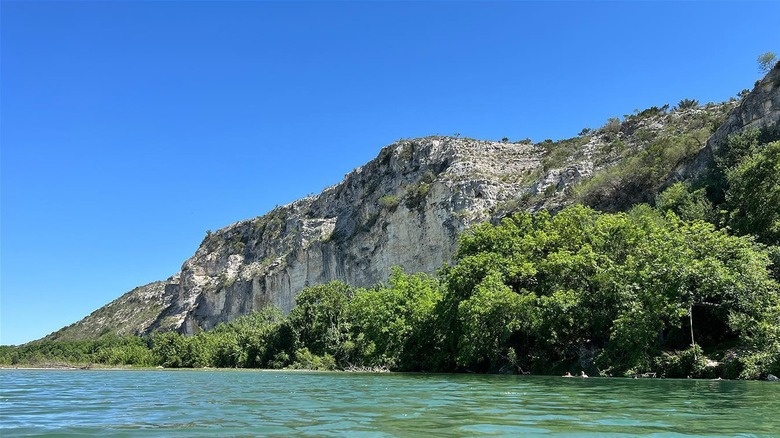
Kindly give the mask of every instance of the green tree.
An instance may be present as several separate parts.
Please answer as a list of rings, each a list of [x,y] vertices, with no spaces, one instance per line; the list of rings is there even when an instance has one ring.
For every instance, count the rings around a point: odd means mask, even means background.
[[[152,336],[152,353],[155,358],[155,362],[165,367],[176,368],[190,366],[187,362],[188,344],[188,338],[178,333],[172,332],[161,332]]]
[[[757,60],[759,71],[763,74],[767,73],[774,67],[777,62],[777,56],[772,52],[767,52],[758,56]]]
[[[682,219],[687,221],[700,220],[711,222],[716,222],[716,217],[715,212],[712,204],[706,195],[706,189],[702,188],[692,191],[689,184],[678,182],[669,187],[656,197],[656,207],[663,212],[668,211],[672,211]]]
[[[699,106],[699,104],[698,100],[694,99],[683,99],[677,104],[677,109],[681,110],[685,110],[694,108],[698,106]]]
[[[735,230],[743,234],[755,234],[760,241],[772,245],[780,245],[780,178],[780,141],[776,141],[766,145],[760,152],[746,158],[736,166],[728,170],[726,174],[728,185],[725,204],[729,212],[728,223]]]
[[[468,369],[484,371],[488,370],[497,371],[511,361],[509,353],[511,336],[522,328],[530,329],[531,323],[530,315],[535,298],[533,294],[519,295],[502,282],[499,276],[491,275],[486,278],[475,288],[475,292],[467,299],[461,302],[458,307],[458,316],[462,328],[458,345],[457,363]]]
[[[341,282],[336,281],[325,285],[318,285],[305,288],[296,298],[296,305],[289,314],[288,318],[290,326],[295,334],[295,349],[306,348],[312,353],[319,356],[330,354],[340,363],[346,362],[350,357],[353,344],[350,338],[350,326],[347,316],[347,304],[353,293],[351,287]]]
[[[393,268],[387,285],[380,285],[374,288],[358,290],[348,306],[355,340],[360,353],[360,358],[366,365],[405,369],[418,369],[432,351],[425,349],[427,333],[424,329],[430,322],[435,307],[442,295],[441,287],[437,279],[422,273],[407,275],[399,268]]]
[[[730,236],[704,221],[685,222],[669,211],[665,215],[647,206],[639,206],[627,213],[603,214],[577,205],[563,210],[553,217],[546,213],[534,215],[523,213],[504,219],[499,225],[481,224],[461,238],[455,265],[444,270],[447,288],[436,312],[449,356],[445,356],[443,364],[483,370],[494,369],[509,361],[510,349],[518,356],[516,362],[543,371],[557,364],[583,363],[583,351],[594,351],[603,372],[632,372],[649,369],[664,349],[690,349],[692,344],[708,350],[722,344],[739,340],[751,352],[770,351],[772,327],[776,327],[778,285],[769,277],[769,255],[749,239]],[[773,362],[763,359],[761,368]]]

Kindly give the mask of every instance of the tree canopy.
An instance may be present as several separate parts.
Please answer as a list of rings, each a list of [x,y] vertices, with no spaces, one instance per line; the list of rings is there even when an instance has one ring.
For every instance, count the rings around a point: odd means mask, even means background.
[[[766,52],[758,56],[757,61],[760,72],[765,74],[769,72],[774,66],[777,62],[777,56],[772,52]]]
[[[329,369],[355,367],[429,371],[530,372],[545,374],[584,370],[591,374],[618,375],[658,372],[674,378],[689,375],[755,378],[766,372],[780,373],[780,290],[771,270],[772,250],[748,237],[735,236],[703,220],[684,221],[671,210],[663,211],[641,205],[625,213],[601,213],[583,206],[568,207],[553,216],[547,212],[514,214],[497,224],[482,223],[461,236],[455,261],[436,276],[405,273],[396,268],[386,284],[357,289],[338,282],[310,287],[297,296],[295,309],[286,317],[272,307],[189,337],[174,333],[159,333],[147,339],[123,338],[68,343],[44,342],[0,350],[0,363],[11,363],[54,356],[67,361],[189,367],[203,366]],[[733,172],[772,172],[777,146],[772,146]],[[742,187],[734,184],[734,198]],[[754,213],[747,205],[747,218]]]

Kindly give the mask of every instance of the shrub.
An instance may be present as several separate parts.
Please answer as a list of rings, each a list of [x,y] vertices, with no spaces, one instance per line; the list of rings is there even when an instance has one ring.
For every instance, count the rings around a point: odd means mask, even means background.
[[[662,354],[655,359],[654,364],[657,370],[661,372],[663,376],[674,378],[683,378],[687,377],[700,378],[713,378],[716,374],[717,368],[709,365],[709,360],[704,354],[700,346],[696,345],[685,350],[671,353],[667,352]]]
[[[430,184],[425,182],[419,182],[419,183],[410,185],[406,190],[405,199],[405,204],[407,208],[412,209],[419,208],[423,206],[424,201],[428,194],[430,190]]]
[[[777,62],[777,56],[771,52],[767,52],[757,57],[757,61],[759,70],[762,74],[768,73],[774,66]]]
[[[688,184],[678,182],[666,189],[656,197],[656,207],[662,211],[672,211],[684,220],[690,221],[697,220],[702,220],[714,222],[715,218],[715,213],[712,204],[706,196],[705,189],[700,189],[691,191]]]
[[[616,117],[611,117],[613,118],[609,118],[607,122],[602,129],[604,132],[614,134],[618,132],[619,132],[621,123],[620,124],[620,119]]]
[[[268,362],[268,367],[272,369],[282,369],[290,363],[290,359],[289,355],[285,352],[279,352],[274,356],[272,360]]]
[[[683,99],[678,103],[677,108],[679,110],[685,110],[697,107],[699,106],[699,104],[698,100],[692,99]]]
[[[397,207],[400,201],[398,197],[394,195],[384,195],[379,200],[380,205],[385,208],[392,211]]]
[[[290,367],[294,369],[317,370],[336,370],[336,363],[334,357],[326,353],[324,356],[319,356],[312,353],[306,347],[296,350],[295,355],[295,360]]]
[[[415,149],[413,144],[409,143],[410,144],[405,144],[399,153],[398,156],[399,161],[409,161],[413,158],[414,150]]]

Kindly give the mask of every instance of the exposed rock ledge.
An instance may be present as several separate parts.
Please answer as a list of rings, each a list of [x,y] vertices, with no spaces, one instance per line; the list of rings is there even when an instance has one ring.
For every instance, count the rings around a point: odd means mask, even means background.
[[[136,288],[76,323],[50,335],[49,339],[73,339],[99,336],[107,332],[144,334],[156,330],[178,330],[190,334],[271,304],[289,312],[298,293],[306,286],[338,280],[357,286],[369,286],[386,280],[392,266],[401,266],[409,272],[433,272],[449,261],[455,252],[457,234],[473,223],[497,217],[509,209],[556,207],[571,201],[566,195],[567,189],[614,162],[597,163],[593,152],[607,143],[608,132],[603,127],[577,150],[552,166],[541,164],[546,152],[542,144],[494,142],[459,138],[435,137],[399,141],[384,148],[374,160],[346,175],[344,180],[320,193],[277,208],[263,216],[233,224],[207,236],[194,255],[183,264],[181,272],[164,281]],[[692,163],[676,170],[676,179],[699,175],[728,135],[746,128],[778,129],[780,118],[780,68],[778,64],[730,114]],[[522,205],[521,200],[545,193],[543,200],[533,205]],[[654,131],[662,132],[662,126],[653,126]]]
[[[392,266],[401,266],[410,271],[433,272],[451,259],[455,249],[457,234],[470,224],[488,218],[493,207],[530,188],[523,178],[540,166],[541,152],[532,144],[517,144],[442,137],[400,141],[383,149],[377,158],[348,174],[341,183],[327,188],[319,195],[305,198],[275,209],[264,216],[235,223],[206,237],[194,256],[185,262],[179,275],[170,280],[165,288],[177,296],[158,320],[147,329],[178,329],[191,334],[271,303],[289,312],[299,291],[308,286],[338,279],[356,286],[369,286],[386,280]]]

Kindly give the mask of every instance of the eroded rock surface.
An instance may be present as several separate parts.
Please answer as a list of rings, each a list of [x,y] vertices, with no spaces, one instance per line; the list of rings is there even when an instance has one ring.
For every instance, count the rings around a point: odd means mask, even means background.
[[[400,266],[410,272],[433,272],[451,259],[455,249],[457,235],[471,223],[489,218],[493,207],[527,189],[523,176],[540,166],[541,154],[534,145],[506,143],[442,137],[400,141],[383,149],[377,158],[348,174],[342,182],[326,189],[321,193],[275,209],[264,216],[236,223],[207,236],[193,257],[185,262],[176,285],[172,285],[178,297],[152,329],[180,327],[186,333],[213,327],[218,323],[272,304],[288,312],[294,304],[294,297],[306,286],[338,280],[357,286],[369,286],[386,280],[392,266]]]
[[[408,272],[433,272],[451,260],[456,248],[458,234],[474,223],[497,218],[517,210],[555,209],[575,201],[571,188],[636,155],[650,144],[667,141],[686,129],[703,129],[699,122],[727,118],[704,145],[707,131],[694,161],[668,177],[682,179],[701,172],[712,159],[712,153],[729,134],[748,128],[777,128],[780,117],[780,66],[776,66],[743,100],[708,105],[684,111],[666,112],[666,107],[619,121],[615,118],[601,128],[572,139],[533,144],[528,141],[509,143],[437,136],[399,141],[382,149],[376,159],[346,175],[344,180],[320,193],[277,208],[262,216],[234,223],[207,236],[193,256],[184,263],[180,272],[164,281],[136,288],[82,320],[48,336],[56,340],[96,337],[106,333],[144,334],[157,330],[177,330],[190,334],[272,304],[287,312],[293,307],[296,295],[306,286],[340,280],[355,286],[370,286],[386,280],[393,266],[400,266]]]

